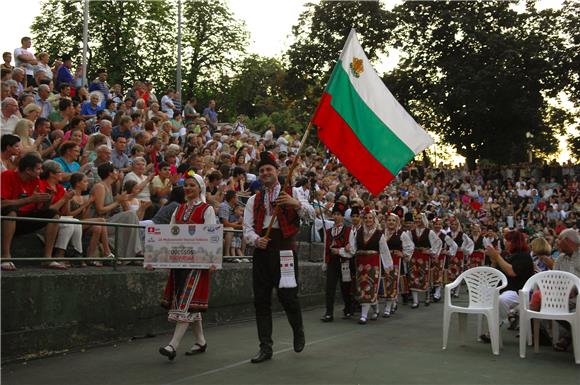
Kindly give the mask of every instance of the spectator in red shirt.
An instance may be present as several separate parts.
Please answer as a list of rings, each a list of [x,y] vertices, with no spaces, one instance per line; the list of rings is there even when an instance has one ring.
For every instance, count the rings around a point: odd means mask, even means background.
[[[52,197],[50,193],[43,193],[39,191],[39,178],[42,168],[42,161],[37,153],[28,153],[20,159],[17,170],[9,170],[0,174],[1,196],[2,207],[1,212],[2,216],[48,218],[59,219],[57,211],[49,208]],[[33,232],[42,228],[46,227],[44,257],[51,258],[58,230],[58,224],[54,223],[31,222],[4,220],[2,224],[2,258],[11,258],[11,243],[14,236]],[[1,270],[15,270],[16,268],[12,262],[5,262],[1,264]],[[58,262],[53,261],[46,265],[51,268],[61,268]]]

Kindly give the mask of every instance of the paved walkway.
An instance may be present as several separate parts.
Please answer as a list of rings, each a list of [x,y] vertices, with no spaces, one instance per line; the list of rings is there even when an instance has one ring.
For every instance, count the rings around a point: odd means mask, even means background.
[[[381,319],[363,326],[357,325],[355,320],[347,321],[336,319],[333,323],[325,324],[318,321],[323,309],[311,309],[304,311],[307,345],[301,354],[293,353],[291,331],[286,319],[280,315],[274,321],[275,356],[272,360],[258,365],[249,363],[249,358],[257,352],[257,339],[254,321],[206,328],[208,351],[202,355],[190,357],[182,355],[192,342],[192,335],[185,336],[175,361],[171,362],[158,354],[157,349],[168,342],[169,336],[165,335],[43,359],[5,365],[2,369],[2,385],[41,385],[165,384],[169,385],[198,384],[540,384],[580,384],[580,365],[574,365],[572,352],[556,353],[549,347],[541,347],[539,355],[530,348],[526,360],[518,356],[518,340],[515,332],[503,329],[504,345],[500,356],[492,356],[490,345],[475,342],[475,321],[469,320],[467,346],[459,346],[458,338],[452,334],[446,351],[441,350],[442,303],[415,310],[404,305],[391,319]],[[457,319],[453,318],[452,329],[457,327]]]

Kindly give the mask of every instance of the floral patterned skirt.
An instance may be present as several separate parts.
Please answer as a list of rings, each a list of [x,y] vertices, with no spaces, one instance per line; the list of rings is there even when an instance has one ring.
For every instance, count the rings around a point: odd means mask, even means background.
[[[410,290],[413,291],[427,291],[429,284],[429,274],[430,254],[417,250],[415,250],[412,256],[410,263],[410,277],[411,275]]]
[[[431,264],[431,273],[432,285],[435,287],[444,285],[443,284],[445,268],[445,263],[447,255],[445,254],[440,254],[432,259]]]
[[[463,265],[463,261],[464,255],[462,251],[457,251],[456,256],[450,256],[447,271],[447,282],[450,283],[454,281],[461,274]]]
[[[401,262],[401,258],[393,254],[392,253],[393,267],[388,273],[381,272],[381,277],[383,290],[382,297],[391,300],[397,299],[398,295],[399,282]]]
[[[485,257],[485,253],[482,251],[474,251],[471,255],[467,257],[466,271],[468,269],[470,269],[476,267],[482,266],[484,265]]]
[[[377,300],[380,275],[380,257],[378,253],[377,254],[363,255],[356,255],[356,300],[360,303],[375,303]]]

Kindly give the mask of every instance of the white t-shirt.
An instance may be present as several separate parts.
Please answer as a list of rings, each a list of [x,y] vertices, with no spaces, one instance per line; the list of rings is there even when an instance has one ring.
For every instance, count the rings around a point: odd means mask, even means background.
[[[171,98],[168,95],[164,95],[161,100],[161,107],[162,111],[168,114],[169,119],[173,118],[173,114],[174,114],[172,107],[173,107],[173,103]]]
[[[14,54],[15,66],[18,67],[22,67],[25,69],[26,75],[31,75],[31,77],[34,73],[34,69],[33,65],[20,61],[18,58],[19,55],[26,54],[33,55],[26,49],[21,47],[14,49]]]

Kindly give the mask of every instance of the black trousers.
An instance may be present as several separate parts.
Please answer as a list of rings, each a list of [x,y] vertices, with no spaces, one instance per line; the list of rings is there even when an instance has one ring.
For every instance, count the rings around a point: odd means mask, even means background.
[[[260,350],[266,353],[271,353],[273,344],[272,335],[272,316],[271,305],[272,291],[276,289],[278,299],[284,309],[290,324],[294,333],[303,330],[301,310],[298,298],[299,288],[278,288],[280,277],[280,250],[293,250],[293,239],[283,239],[280,229],[272,229],[270,236],[270,241],[266,250],[255,248],[253,256],[253,281],[254,301]],[[296,255],[294,255],[294,265],[297,283],[298,281],[298,267]]]
[[[342,275],[341,262],[339,256],[332,256],[330,262],[327,266],[326,277],[326,314],[332,316],[334,311],[334,302],[337,283],[340,282],[340,287],[343,300],[345,305],[343,311],[344,314],[352,314],[351,282],[342,282]]]

